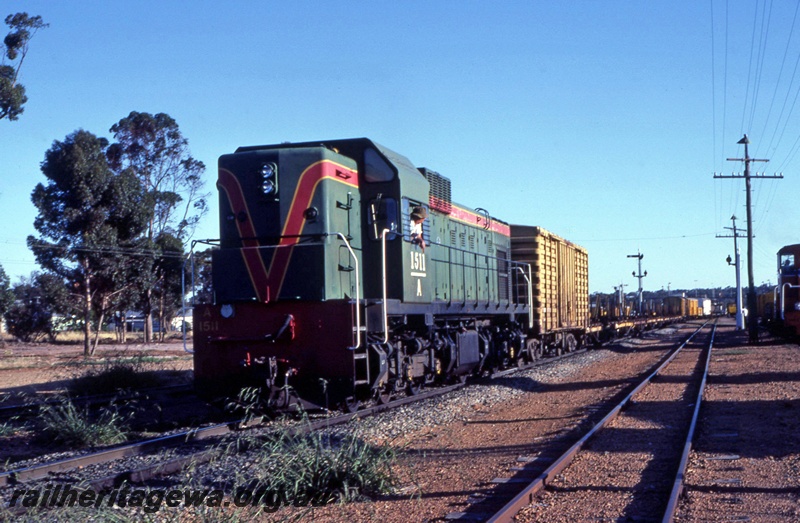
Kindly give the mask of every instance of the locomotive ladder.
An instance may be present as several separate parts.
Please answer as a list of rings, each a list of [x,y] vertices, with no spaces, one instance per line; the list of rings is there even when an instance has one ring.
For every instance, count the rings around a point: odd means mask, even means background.
[[[342,240],[348,250],[353,262],[356,292],[355,298],[352,302],[355,309],[355,324],[352,329],[355,334],[355,344],[347,349],[353,351],[354,371],[354,385],[361,385],[370,384],[368,350],[367,344],[362,344],[362,332],[366,332],[366,326],[361,324],[361,313],[360,284],[360,273],[358,259],[349,242],[344,234],[336,231],[335,235]],[[360,376],[366,379],[359,379]]]
[[[356,340],[354,346],[348,348],[351,350],[358,350],[361,346],[361,332],[366,329],[361,324],[361,310],[360,287],[360,273],[358,259],[346,237],[342,232],[336,232],[331,234],[333,234],[340,238],[344,243],[353,261],[355,277],[355,299],[353,303],[355,304],[355,323],[353,330],[356,335]]]
[[[359,347],[354,350],[353,358],[354,360],[354,386],[371,384],[369,368],[369,361],[366,347]]]

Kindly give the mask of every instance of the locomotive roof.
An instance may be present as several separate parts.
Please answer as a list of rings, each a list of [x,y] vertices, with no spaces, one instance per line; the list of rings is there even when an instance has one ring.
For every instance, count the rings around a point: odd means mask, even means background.
[[[783,247],[779,250],[777,254],[779,255],[791,252],[793,253],[800,252],[800,244],[795,244],[791,245],[788,245]]]
[[[358,160],[365,149],[374,148],[391,164],[399,171],[403,171],[405,176],[416,175],[425,178],[418,168],[406,157],[368,138],[359,138],[339,139],[303,142],[286,142],[278,144],[273,144],[254,146],[243,146],[236,149],[235,153],[265,150],[310,148],[315,147],[325,147],[329,149],[335,149],[342,154]],[[508,223],[491,215],[491,220],[507,225]],[[472,208],[459,204],[452,203],[466,210]],[[469,211],[477,214],[477,211],[471,210]]]
[[[363,138],[338,139],[304,142],[286,142],[278,144],[263,145],[257,146],[245,146],[237,148],[236,153],[241,152],[278,149],[295,148],[324,147],[331,149],[336,149],[346,155],[357,159],[356,153],[365,149],[371,147],[379,151],[387,160],[398,168],[403,167],[410,171],[417,172],[417,169],[408,158],[370,139],[361,137]]]

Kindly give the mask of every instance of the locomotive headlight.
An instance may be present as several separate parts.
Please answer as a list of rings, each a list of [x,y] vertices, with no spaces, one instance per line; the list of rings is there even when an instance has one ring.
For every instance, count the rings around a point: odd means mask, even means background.
[[[271,195],[277,192],[277,166],[273,163],[263,163],[260,168],[259,173],[262,179],[261,188],[264,195]]]
[[[261,167],[261,174],[265,179],[273,177],[275,173],[275,165],[271,163],[266,163],[268,164],[263,164]]]
[[[264,180],[262,183],[262,192],[267,195],[272,194],[275,190],[275,183],[271,180]]]

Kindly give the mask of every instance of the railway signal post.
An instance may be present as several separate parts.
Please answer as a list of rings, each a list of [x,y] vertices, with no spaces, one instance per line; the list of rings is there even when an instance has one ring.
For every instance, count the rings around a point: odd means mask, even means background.
[[[642,268],[641,261],[644,255],[637,250],[637,255],[627,255],[628,258],[638,258],[638,276],[635,271],[633,274],[634,277],[638,278],[639,283],[638,288],[638,313],[640,317],[643,313],[643,291],[642,278],[647,277],[647,271],[642,272]]]

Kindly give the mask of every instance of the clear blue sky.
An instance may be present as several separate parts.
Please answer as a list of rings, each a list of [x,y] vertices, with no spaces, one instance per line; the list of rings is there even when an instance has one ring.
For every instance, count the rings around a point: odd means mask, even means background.
[[[645,289],[734,286],[734,271],[724,261],[733,252],[732,239],[718,239],[734,213],[745,224],[744,181],[713,180],[713,172],[743,172],[743,164],[725,160],[745,154],[736,143],[746,132],[752,141],[750,156],[772,160],[754,167],[767,173],[784,172],[783,181],[755,180],[755,284],[775,280],[775,252],[783,245],[800,242],[796,201],[800,192],[800,162],[795,155],[800,137],[800,108],[792,111],[799,89],[800,25],[792,32],[797,2],[778,0],[766,9],[757,1],[463,1],[213,1],[3,1],[1,16],[22,11],[41,16],[51,26],[35,35],[20,78],[30,98],[19,121],[0,120],[0,262],[13,281],[38,269],[24,243],[37,213],[29,198],[36,183],[46,181],[38,167],[51,144],[79,128],[110,138],[109,128],[132,110],[172,115],[188,139],[193,156],[206,164],[207,189],[213,193],[211,211],[195,238],[217,238],[216,159],[239,146],[366,136],[452,179],[454,200],[470,207],[481,207],[506,222],[542,226],[589,249],[591,291],[609,292],[622,282],[634,291],[636,262],[628,254],[644,253]],[[746,248],[742,241],[743,278],[746,282]]]

